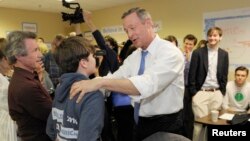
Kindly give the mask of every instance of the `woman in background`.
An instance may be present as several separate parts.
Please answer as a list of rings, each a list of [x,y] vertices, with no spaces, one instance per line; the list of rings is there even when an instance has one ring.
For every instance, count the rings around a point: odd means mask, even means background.
[[[17,141],[17,137],[16,126],[15,122],[13,121],[9,115],[8,102],[8,91],[9,81],[11,78],[13,72],[5,56],[2,51],[1,49],[0,51],[0,128],[0,139],[4,141]]]
[[[202,41],[201,39],[197,45],[196,49],[198,49],[206,46],[207,42],[206,40],[202,39]]]
[[[176,37],[172,35],[168,35],[168,36],[164,38],[166,40],[172,42],[177,48],[178,46],[178,41]]]
[[[119,50],[118,52],[119,48],[117,41],[112,37],[108,35],[104,37],[107,45],[113,50],[114,50],[117,55],[119,54]]]

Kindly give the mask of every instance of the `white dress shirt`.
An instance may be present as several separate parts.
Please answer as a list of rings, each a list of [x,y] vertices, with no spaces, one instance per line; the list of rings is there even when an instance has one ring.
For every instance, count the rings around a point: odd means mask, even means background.
[[[212,49],[208,47],[208,71],[207,76],[204,83],[202,87],[203,89],[210,88],[219,88],[219,84],[217,78],[217,73],[218,57],[218,48]]]
[[[156,115],[177,113],[176,112],[183,108],[184,84],[184,60],[182,52],[171,43],[162,39],[157,35],[148,47],[147,50],[149,52],[145,59],[145,70],[143,75],[137,75],[139,69],[141,56],[141,47],[135,51],[126,59],[121,67],[113,74],[108,76],[110,78],[127,78],[131,81],[141,94],[140,96],[131,96],[133,100],[141,103],[140,108],[139,115],[145,117],[150,117]]]

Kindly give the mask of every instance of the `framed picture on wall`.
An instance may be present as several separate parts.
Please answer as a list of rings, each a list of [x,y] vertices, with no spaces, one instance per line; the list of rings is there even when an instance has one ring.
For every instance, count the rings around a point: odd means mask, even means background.
[[[38,24],[34,23],[23,22],[22,25],[22,31],[28,31],[32,32],[37,33],[37,25]]]

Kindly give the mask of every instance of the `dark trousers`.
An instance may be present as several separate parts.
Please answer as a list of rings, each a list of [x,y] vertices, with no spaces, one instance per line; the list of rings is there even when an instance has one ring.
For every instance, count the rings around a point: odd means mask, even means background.
[[[134,115],[134,108],[130,105],[126,106],[122,106],[114,107],[114,116],[117,123],[117,141],[131,141],[133,140],[134,122],[133,113]]]
[[[141,141],[147,137],[157,132],[161,132],[159,131],[165,132],[169,132],[178,134],[182,134],[183,121],[182,112],[184,110],[180,110],[179,112],[173,114],[159,115],[151,117],[139,117],[139,121],[137,126],[136,129],[136,141]]]
[[[185,87],[184,99],[183,101],[184,105],[183,112],[183,136],[184,136],[192,140],[193,136],[194,122],[194,114],[192,108],[192,96],[189,94],[188,89],[189,88]]]
[[[22,141],[53,141],[47,136],[49,135],[46,135],[45,133],[43,134],[30,136],[20,137]]]
[[[115,141],[115,139],[112,128],[111,117],[111,113],[108,111],[110,110],[109,106],[107,102],[105,102],[105,106],[104,121],[104,125],[101,135],[102,141]]]

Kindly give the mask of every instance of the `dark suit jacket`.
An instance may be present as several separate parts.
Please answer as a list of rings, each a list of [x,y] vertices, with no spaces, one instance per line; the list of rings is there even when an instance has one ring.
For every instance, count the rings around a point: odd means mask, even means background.
[[[192,96],[193,96],[200,90],[202,86],[205,81],[208,71],[208,50],[207,46],[202,48],[201,48],[194,51],[193,52],[191,59],[191,63],[190,65],[188,82],[189,86],[189,91],[191,95]],[[226,89],[227,80],[228,74],[229,60],[228,53],[224,50],[219,48],[218,51],[218,56],[217,75],[217,79],[219,84],[219,88],[222,94],[225,95]]]

